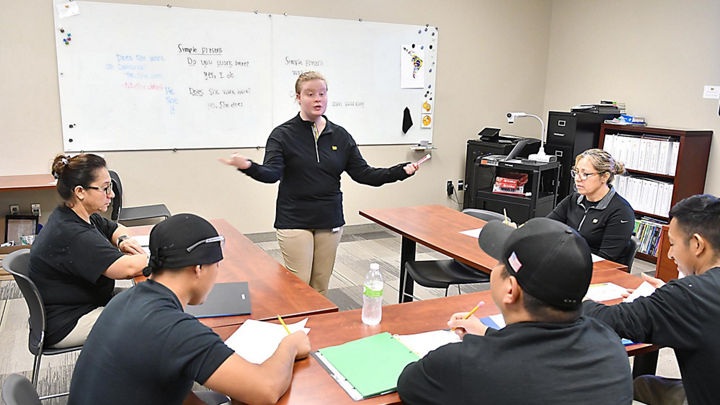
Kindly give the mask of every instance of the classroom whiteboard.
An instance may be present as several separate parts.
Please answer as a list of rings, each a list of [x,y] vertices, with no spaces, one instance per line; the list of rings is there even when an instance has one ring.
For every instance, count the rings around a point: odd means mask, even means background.
[[[328,84],[328,119],[346,128],[359,144],[415,144],[423,140],[432,141],[438,32],[435,27],[172,7],[55,0],[55,30],[64,149],[69,152],[88,151],[224,148],[264,146],[271,129],[297,114],[294,86],[298,73],[316,69],[326,77]],[[403,112],[407,106],[413,124],[406,134],[402,132]],[[69,3],[75,8],[71,13],[61,7]]]

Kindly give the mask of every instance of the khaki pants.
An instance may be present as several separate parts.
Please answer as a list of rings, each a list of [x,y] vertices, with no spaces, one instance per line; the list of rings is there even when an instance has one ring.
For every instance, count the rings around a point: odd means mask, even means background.
[[[57,349],[82,345],[86,340],[92,328],[105,307],[98,307],[79,318],[75,328],[64,338],[62,340],[51,347]]]
[[[342,234],[343,228],[339,227],[336,231],[329,229],[308,230],[304,229],[277,229],[276,233],[278,242],[287,268],[301,279],[323,295],[327,293],[328,285],[333,269],[337,250]]]
[[[82,345],[86,340],[94,325],[105,307],[99,307],[80,317],[74,329],[64,338],[61,341],[50,347],[57,349]],[[128,289],[127,288],[115,287],[112,294],[114,296]]]
[[[681,379],[666,378],[653,375],[642,375],[634,379],[634,399],[649,405],[680,405],[687,404],[684,388]]]

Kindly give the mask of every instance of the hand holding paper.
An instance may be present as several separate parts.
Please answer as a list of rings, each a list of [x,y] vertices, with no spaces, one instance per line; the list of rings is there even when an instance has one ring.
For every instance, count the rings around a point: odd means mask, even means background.
[[[294,343],[299,343],[298,356],[302,355],[306,357],[309,350],[309,340],[307,350],[302,354],[300,349],[302,346],[300,341],[296,342],[294,341],[301,338],[294,333],[302,330],[306,335],[311,330],[305,327],[308,317],[303,320],[293,324],[287,324],[287,329],[291,332],[290,336],[282,325],[273,323],[250,320],[245,321],[241,327],[226,340],[226,345],[231,348],[239,355],[251,363],[260,364],[267,360],[275,351],[280,343],[284,339],[292,339]]]
[[[632,302],[636,299],[640,297],[645,297],[650,295],[654,292],[656,288],[648,282],[644,281],[640,286],[632,291],[622,302]]]

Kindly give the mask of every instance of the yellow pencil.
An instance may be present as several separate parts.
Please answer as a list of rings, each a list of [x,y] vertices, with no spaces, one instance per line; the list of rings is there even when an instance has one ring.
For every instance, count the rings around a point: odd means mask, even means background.
[[[509,224],[509,221],[506,213],[506,209],[504,207],[503,212],[504,216],[504,220],[503,223],[508,224]]]
[[[476,312],[479,308],[480,307],[484,305],[484,301],[480,301],[471,311],[467,313],[465,317],[462,319],[466,320]],[[455,331],[454,330],[457,328],[453,327],[451,330]]]
[[[277,317],[280,322],[286,331],[289,336],[291,333],[287,327],[285,323],[279,314]]]

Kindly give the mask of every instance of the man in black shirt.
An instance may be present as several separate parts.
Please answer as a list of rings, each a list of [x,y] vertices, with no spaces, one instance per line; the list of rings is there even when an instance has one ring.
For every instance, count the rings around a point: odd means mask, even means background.
[[[507,325],[500,330],[488,329],[475,316],[465,320],[465,313],[454,314],[448,324],[461,333],[462,342],[445,345],[405,368],[398,380],[398,393],[405,404],[629,404],[633,401],[629,363],[619,337],[600,322],[580,316],[581,301],[588,289],[592,274],[592,262],[589,248],[585,240],[569,226],[547,218],[533,218],[516,230],[498,221],[492,221],[485,225],[479,237],[480,248],[499,261],[491,273],[491,291],[494,303],[500,308]]]
[[[192,214],[178,214],[156,225],[150,233],[150,262],[144,273],[150,279],[113,298],[102,313],[89,336],[75,367],[68,404],[180,404],[197,400],[191,392],[193,380],[238,401],[250,403],[275,403],[287,389],[291,381],[294,359],[307,356],[310,347],[307,335],[301,331],[289,335],[282,340],[274,354],[261,365],[251,364],[233,352],[213,331],[185,312],[184,306],[201,304],[213,287],[223,256],[221,246],[224,240],[209,222]]]
[[[630,303],[607,306],[590,301],[584,303],[583,312],[608,324],[620,335],[637,342],[644,342],[674,348],[683,381],[650,376],[639,376],[635,382],[635,399],[650,404],[682,404],[686,397],[689,404],[717,404],[720,398],[720,386],[714,376],[720,366],[720,284],[720,199],[710,195],[697,195],[685,199],[676,204],[670,212],[669,238],[670,244],[668,255],[678,266],[678,270],[684,277],[665,284],[660,280],[649,277],[644,277],[658,289],[650,296],[639,298]]]

